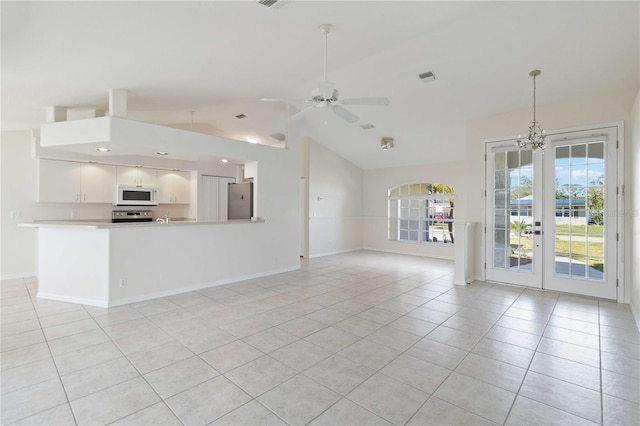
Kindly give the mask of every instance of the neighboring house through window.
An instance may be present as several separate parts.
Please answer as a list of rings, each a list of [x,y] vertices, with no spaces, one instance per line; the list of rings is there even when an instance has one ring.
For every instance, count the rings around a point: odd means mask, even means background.
[[[453,187],[438,183],[412,183],[394,187],[388,190],[389,222],[389,240],[405,242],[422,243],[454,243],[454,229],[453,225],[455,197]]]

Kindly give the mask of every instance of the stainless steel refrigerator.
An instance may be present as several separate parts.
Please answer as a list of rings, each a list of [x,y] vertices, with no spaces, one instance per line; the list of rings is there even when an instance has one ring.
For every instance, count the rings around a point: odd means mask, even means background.
[[[251,219],[253,216],[253,183],[229,183],[228,188],[228,220],[241,219]]]

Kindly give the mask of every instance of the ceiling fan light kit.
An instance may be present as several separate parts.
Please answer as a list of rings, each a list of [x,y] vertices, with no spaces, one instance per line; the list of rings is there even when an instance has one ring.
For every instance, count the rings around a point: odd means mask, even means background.
[[[302,118],[310,111],[317,108],[326,108],[330,110],[339,117],[350,123],[354,123],[358,121],[359,117],[350,111],[342,107],[342,105],[386,106],[391,102],[386,98],[339,98],[339,93],[335,86],[335,84],[327,80],[327,56],[328,35],[334,27],[330,24],[323,24],[318,27],[325,38],[324,51],[324,78],[312,92],[311,99],[304,101],[312,104],[289,117],[289,120],[296,120]],[[284,101],[281,99],[275,99],[263,98],[262,101]]]

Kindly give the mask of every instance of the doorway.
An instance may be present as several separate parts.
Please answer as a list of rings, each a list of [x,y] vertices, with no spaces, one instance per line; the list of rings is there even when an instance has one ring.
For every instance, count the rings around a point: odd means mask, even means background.
[[[618,229],[618,201],[617,188],[618,166],[618,127],[608,127],[588,131],[563,132],[549,136],[546,150],[519,149],[513,140],[488,143],[486,147],[486,186],[485,209],[486,236],[485,240],[486,280],[616,300],[618,262],[617,251]]]

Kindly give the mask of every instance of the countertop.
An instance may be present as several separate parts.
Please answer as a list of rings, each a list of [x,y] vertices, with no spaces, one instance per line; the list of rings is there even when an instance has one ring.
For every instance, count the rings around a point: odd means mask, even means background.
[[[156,223],[155,220],[151,222],[135,222],[113,223],[109,220],[53,220],[49,221],[45,220],[19,223],[18,226],[25,227],[68,227],[77,228],[100,229],[125,228],[134,227],[164,227],[187,226],[210,225],[225,225],[251,223],[263,223],[264,219],[255,218],[250,220],[207,221],[200,221],[193,219],[172,219],[167,223]]]

